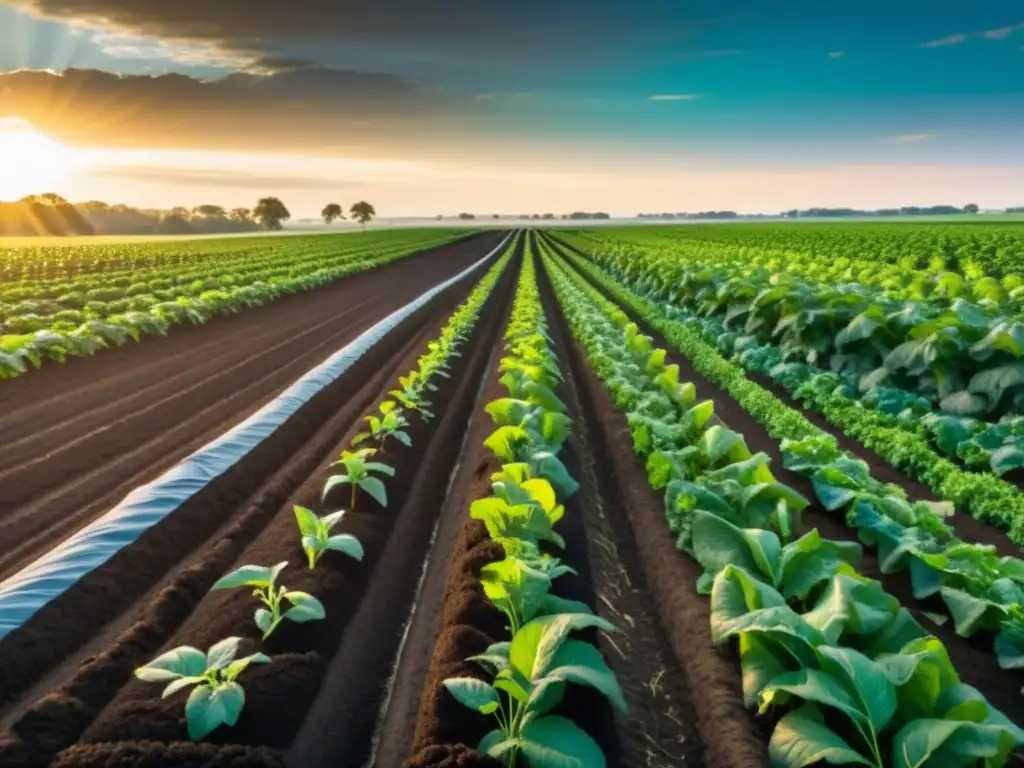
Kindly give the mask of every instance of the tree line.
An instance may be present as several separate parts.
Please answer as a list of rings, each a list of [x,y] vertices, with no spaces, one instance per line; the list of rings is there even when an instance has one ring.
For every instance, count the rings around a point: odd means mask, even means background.
[[[206,204],[190,208],[178,206],[167,210],[138,208],[95,200],[73,204],[54,192],[38,195],[30,195],[11,203],[0,202],[0,236],[151,235],[215,234],[281,230],[292,214],[278,197],[262,197],[253,208],[227,208],[218,205]],[[349,208],[349,218],[365,226],[376,214],[374,206],[366,201],[358,201]],[[345,217],[340,205],[330,202],[322,213],[326,224]]]

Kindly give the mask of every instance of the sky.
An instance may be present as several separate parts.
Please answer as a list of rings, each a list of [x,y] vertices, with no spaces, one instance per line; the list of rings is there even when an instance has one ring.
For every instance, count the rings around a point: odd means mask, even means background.
[[[859,0],[523,0],[508,2],[393,0],[174,0],[0,0],[0,200],[40,191],[147,207],[216,203],[229,207],[249,205],[268,193],[280,196],[296,215],[315,215],[325,203],[369,199],[383,216],[590,210],[616,213],[723,209],[767,212],[815,206],[868,208],[974,202],[985,208],[1024,204],[1024,8],[1019,0]]]

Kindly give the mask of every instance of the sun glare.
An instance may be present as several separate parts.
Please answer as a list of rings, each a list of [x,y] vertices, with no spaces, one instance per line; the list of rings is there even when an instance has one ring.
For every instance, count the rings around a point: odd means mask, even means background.
[[[38,131],[30,124],[20,120],[0,120],[0,201],[13,201],[30,194],[39,194],[58,191],[57,187],[66,180],[72,163],[71,152],[68,147]]]

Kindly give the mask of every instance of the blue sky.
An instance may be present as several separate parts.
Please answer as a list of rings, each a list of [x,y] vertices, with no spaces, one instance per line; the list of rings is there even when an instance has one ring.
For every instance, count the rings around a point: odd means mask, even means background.
[[[1018,0],[846,2],[710,0],[532,0],[506,4],[453,0],[427,10],[421,0],[384,0],[374,3],[179,0],[167,5],[133,0],[16,0],[0,6],[0,115],[19,116],[72,143],[138,146],[135,118],[166,126],[154,140],[164,147],[202,148],[203,137],[172,109],[176,103],[238,135],[249,126],[245,149],[260,150],[257,132],[272,146],[287,141],[304,152],[334,153],[350,146],[362,156],[448,156],[505,151],[535,160],[558,157],[560,166],[593,168],[596,157],[638,169],[772,167],[798,170],[826,163],[1024,167],[1024,8]],[[74,67],[129,76],[118,95],[104,85],[104,108],[126,113],[120,120],[68,120],[69,109],[46,111],[43,99],[87,110],[91,82],[80,82],[72,95],[61,91],[62,82],[27,87],[10,72],[21,69],[62,71]],[[261,98],[279,118],[281,109],[298,108],[301,119],[253,128]],[[196,81],[196,89],[163,93],[168,83],[144,77],[177,72]],[[333,142],[324,137],[335,120],[359,139]],[[338,73],[346,72],[342,97],[330,99]],[[210,135],[210,149],[222,149],[234,139]],[[368,72],[390,78],[362,81]],[[244,83],[230,75],[249,72]]]

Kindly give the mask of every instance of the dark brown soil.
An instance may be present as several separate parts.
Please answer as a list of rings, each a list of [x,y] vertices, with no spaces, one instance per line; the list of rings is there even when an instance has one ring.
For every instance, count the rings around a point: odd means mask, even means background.
[[[82,600],[90,600],[102,609],[101,599],[120,598],[118,588],[126,588],[121,610],[128,606],[138,579],[159,577],[161,570],[172,570],[185,545],[196,546],[222,523],[229,522],[198,561],[176,574],[143,611],[139,621],[96,657],[87,660],[67,684],[29,709],[14,726],[15,738],[0,743],[0,755],[24,754],[27,744],[50,754],[74,740],[130,676],[134,667],[152,657],[247,545],[246,562],[261,540],[266,543],[284,517],[295,527],[290,505],[281,506],[328,456],[333,457],[343,434],[354,432],[353,424],[397,377],[409,369],[455,305],[473,288],[471,279],[445,293],[373,348],[358,366],[310,404],[247,459],[242,470],[219,479],[215,487],[227,478],[227,485],[193,501],[140,541],[149,545],[131,547],[96,573],[107,576],[79,594],[63,613],[46,609],[33,619],[37,638],[46,637],[47,643],[20,637],[21,658],[35,662],[37,675],[55,655],[52,647],[78,627],[84,635],[89,614],[78,610]],[[316,654],[276,658],[272,667],[293,666],[295,683],[307,693],[307,705],[315,695],[326,661]],[[299,589],[306,573],[296,538],[294,551],[280,558],[292,560],[285,583]],[[295,641],[293,626],[279,628],[271,639],[272,649],[287,652]],[[378,513],[356,512],[344,522],[364,525],[382,517]],[[330,653],[330,641],[322,636],[326,628],[303,624]],[[392,509],[399,509],[406,486],[398,482],[392,490]],[[133,723],[135,738],[145,738],[145,722],[153,723],[152,715]],[[219,631],[226,614],[211,616],[205,631]],[[13,673],[24,670],[17,657],[4,656]],[[182,717],[156,738],[170,738],[170,730],[180,731]],[[326,555],[315,574],[328,574],[327,562],[338,555]],[[308,487],[302,500],[322,512]],[[276,520],[252,546],[247,544],[277,514]],[[469,379],[472,358],[469,354],[459,362]],[[187,641],[206,646],[204,629]],[[260,686],[247,687],[251,710]],[[359,533],[370,559],[373,542]],[[252,605],[246,607],[245,625],[251,625]],[[229,591],[210,594],[214,600],[230,597]],[[248,672],[258,684],[257,673],[269,668],[254,668]],[[485,316],[496,315],[493,296]],[[329,616],[342,617],[326,600]],[[399,478],[411,478],[410,469],[400,469]],[[227,634],[246,635],[244,626]],[[454,383],[439,394],[450,397]],[[279,729],[279,718],[274,717],[271,732]],[[316,483],[322,485],[325,473],[318,474]],[[35,621],[48,612],[46,624]],[[121,729],[113,737],[125,737]],[[157,729],[168,727],[166,720]]]
[[[943,627],[936,626],[920,613],[926,610],[944,612],[942,607],[931,603],[925,604],[913,597],[908,575],[900,572],[880,579],[886,590],[893,594],[925,624],[945,645],[963,681],[979,689],[993,704],[1016,722],[1024,722],[1024,701],[1019,694],[1024,678],[1019,672],[1000,669],[991,648],[975,641],[957,636],[950,625]],[[677,364],[680,369],[680,380],[692,382],[696,386],[698,399],[714,399],[716,414],[731,428],[742,434],[752,452],[764,452],[772,458],[772,471],[778,481],[791,486],[810,500],[816,499],[810,480],[783,467],[779,441],[771,437],[765,428],[723,390],[697,373],[688,359],[676,351],[663,336],[627,309],[623,308],[645,333],[652,336],[655,345],[669,351],[665,362]],[[824,537],[838,540],[858,541],[856,532],[846,526],[841,516],[826,512],[819,504],[813,503],[803,513],[804,529],[818,528]],[[860,566],[861,573],[873,578],[881,578],[876,556],[866,550]],[[665,526],[666,540],[672,545],[662,511],[661,524]],[[967,518],[991,534],[994,529]],[[631,453],[629,436],[627,431],[622,437]],[[869,461],[874,476],[877,467]]]
[[[591,444],[594,419],[582,406],[570,353],[571,338],[546,275],[540,274],[540,286],[556,354],[562,362],[564,381],[559,393],[571,412],[573,429],[566,463],[571,475],[581,483],[581,489],[569,502],[566,515],[584,524],[591,568],[591,580],[598,598],[593,604],[596,611],[620,630],[613,635],[600,635],[600,646],[621,685],[631,712],[626,717],[614,712],[619,754],[615,765],[651,768],[703,764],[703,749],[696,728],[696,713],[683,668],[672,652],[671,644],[659,619],[616,480],[616,475],[600,444]]]
[[[88,358],[76,358],[3,383],[0,387],[0,441],[5,446],[0,459],[0,579],[10,574],[114,505],[126,492],[149,480],[260,407],[290,383],[386,315],[484,255],[499,242],[503,233],[488,233],[463,242],[436,248],[309,292],[285,296],[273,302],[201,325],[175,327],[167,337],[154,337]]]

